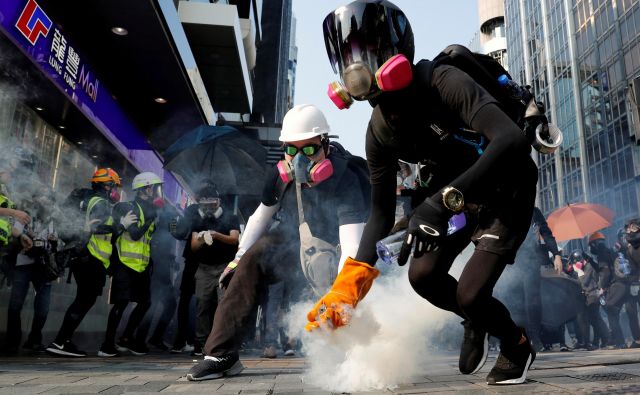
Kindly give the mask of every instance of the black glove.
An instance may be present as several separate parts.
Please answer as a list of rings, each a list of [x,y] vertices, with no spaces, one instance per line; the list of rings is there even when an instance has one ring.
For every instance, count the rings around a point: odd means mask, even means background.
[[[415,242],[414,258],[418,258],[427,252],[437,251],[442,238],[447,235],[448,225],[448,221],[452,213],[432,200],[428,198],[415,209],[410,219],[404,243],[400,251],[398,259],[398,263],[401,267],[406,263]]]

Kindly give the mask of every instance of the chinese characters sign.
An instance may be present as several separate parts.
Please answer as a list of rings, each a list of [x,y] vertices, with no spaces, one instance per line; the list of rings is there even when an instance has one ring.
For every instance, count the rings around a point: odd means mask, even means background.
[[[95,73],[81,55],[81,51],[77,49],[55,22],[50,19],[42,5],[35,0],[0,0],[0,30],[17,45],[92,122],[115,145],[121,148],[124,155],[131,157],[129,150],[150,150],[151,148],[142,135],[132,124],[107,90],[101,84]]]

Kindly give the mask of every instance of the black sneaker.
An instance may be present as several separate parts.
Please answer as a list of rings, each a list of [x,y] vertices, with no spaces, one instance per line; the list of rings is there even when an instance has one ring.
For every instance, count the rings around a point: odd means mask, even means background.
[[[29,340],[28,340],[22,345],[23,349],[25,349],[38,353],[45,352],[46,348],[46,347],[38,342],[33,342]]]
[[[244,367],[240,361],[237,353],[233,353],[222,357],[205,357],[205,359],[192,367],[187,374],[187,379],[190,381],[198,381],[214,379],[226,376],[231,376],[239,374],[244,368]]]
[[[171,348],[170,353],[175,354],[179,354],[185,352],[190,352],[194,351],[194,346],[187,343],[186,344],[180,345],[176,345],[176,344]]]
[[[76,357],[86,357],[87,353],[78,349],[71,341],[67,341],[63,343],[59,343],[53,342],[44,350],[48,353],[59,356]]]
[[[513,347],[501,346],[501,350],[494,366],[487,377],[487,384],[492,385],[520,384],[525,382],[527,373],[529,368],[535,359],[536,353],[529,341],[525,332],[523,332],[526,341]]]
[[[203,356],[203,351],[201,346],[197,344],[194,344],[193,351],[189,354],[192,356]]]
[[[98,356],[101,357],[118,357],[121,355],[120,353],[113,344],[111,344],[103,343],[100,348],[98,352]]]
[[[128,351],[137,356],[141,356],[146,355],[149,351],[148,347],[144,343],[136,341],[132,339],[125,338],[121,338],[119,342],[115,345],[117,349],[122,352]]]
[[[168,351],[169,349],[169,347],[164,343],[162,339],[150,338],[148,342],[149,344],[162,351]]]
[[[488,340],[489,336],[488,332],[475,328],[469,320],[462,321],[464,328],[464,337],[460,352],[459,363],[459,369],[462,374],[473,374],[480,370],[486,361],[488,354],[489,341]]]

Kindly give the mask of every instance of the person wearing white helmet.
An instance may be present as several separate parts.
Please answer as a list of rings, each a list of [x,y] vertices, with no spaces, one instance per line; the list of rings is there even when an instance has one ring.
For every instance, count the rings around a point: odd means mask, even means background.
[[[155,221],[157,214],[156,208],[163,205],[162,187],[163,180],[153,172],[143,172],[134,177],[132,184],[132,189],[136,195],[134,200],[130,202],[118,203],[113,210],[113,218],[120,220],[119,235],[115,242],[117,254],[112,254],[112,279],[109,302],[113,305],[108,318],[105,340],[100,349],[98,355],[102,357],[111,357],[118,356],[120,351],[129,351],[135,355],[145,355],[148,351],[145,339],[134,339],[134,334],[150,305],[150,246],[152,235],[155,229]],[[116,347],[115,340],[116,332],[124,311],[130,302],[138,303],[130,316],[125,329]]]
[[[293,107],[284,118],[280,138],[283,143],[284,157],[267,175],[260,205],[249,219],[241,240],[236,258],[229,264],[220,278],[221,287],[226,287],[225,295],[218,307],[212,329],[204,348],[205,359],[191,369],[187,375],[188,380],[197,381],[238,374],[243,368],[238,356],[243,322],[251,313],[261,288],[283,281],[293,300],[302,291],[311,289],[319,294],[327,291],[346,256],[355,254],[368,213],[368,200],[358,175],[335,143],[329,144],[330,128],[322,112],[312,105],[304,104]],[[303,229],[322,241],[314,249],[318,254],[310,253],[310,259],[301,255],[300,243],[310,239]],[[335,248],[339,243],[341,248],[340,257]],[[278,225],[273,227],[274,217],[279,219]],[[333,254],[333,258],[321,259],[323,253],[327,258]],[[305,219],[300,225],[299,216]],[[302,205],[299,211],[298,200]]]

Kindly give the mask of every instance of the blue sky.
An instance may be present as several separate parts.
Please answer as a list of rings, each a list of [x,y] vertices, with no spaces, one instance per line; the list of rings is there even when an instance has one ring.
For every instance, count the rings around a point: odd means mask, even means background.
[[[328,83],[338,79],[332,70],[327,58],[321,28],[322,21],[327,14],[340,6],[347,4],[349,0],[293,0],[293,10],[297,20],[296,42],[298,47],[298,59],[296,81],[295,104],[310,103],[319,107],[325,114],[332,129],[332,133],[340,136],[338,141],[354,154],[364,156],[364,143],[366,127],[372,109],[367,102],[356,102],[349,110],[338,110],[329,99],[326,94]],[[479,28],[477,5],[476,0],[394,0],[393,3],[403,10],[407,16],[414,32],[416,51],[415,60],[432,58],[447,45],[455,43],[468,45]]]

